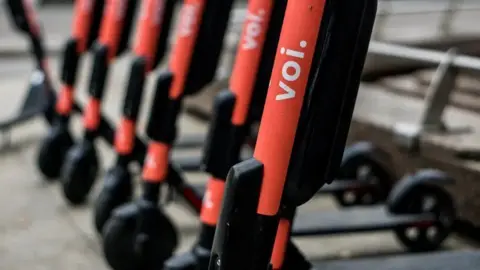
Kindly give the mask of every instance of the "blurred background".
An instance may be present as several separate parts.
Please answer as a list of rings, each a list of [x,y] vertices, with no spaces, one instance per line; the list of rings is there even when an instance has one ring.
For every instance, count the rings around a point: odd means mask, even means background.
[[[480,0],[379,0],[377,16],[350,132],[349,143],[365,140],[374,142],[393,157],[393,170],[397,178],[422,168],[440,168],[457,180],[448,190],[455,200],[459,216],[455,236],[448,239],[444,249],[476,249],[480,223],[480,82],[480,23]],[[44,122],[39,119],[5,133],[4,139],[8,141],[0,153],[0,269],[108,269],[104,261],[98,238],[92,227],[90,202],[85,207],[71,208],[66,205],[58,188],[44,183],[36,169],[34,158],[40,140],[47,132]],[[0,4],[0,84],[2,97],[0,101],[0,119],[8,118],[19,110],[34,66],[31,58],[27,39],[12,28],[4,9]],[[181,119],[181,134],[193,134],[206,131],[215,93],[228,85],[242,24],[246,11],[246,1],[237,0],[225,41],[220,65],[215,81],[196,95],[188,98],[186,107]],[[309,258],[330,259],[400,254],[405,252],[390,233],[368,233],[368,234],[303,239],[297,241]],[[71,30],[72,12],[72,1],[52,0],[36,0],[36,5],[43,30],[56,86],[58,87],[63,45]],[[131,57],[127,54],[119,59],[113,68],[108,84],[104,111],[112,120],[118,120]],[[198,222],[194,215],[174,203],[166,207],[181,231],[181,251],[187,250],[195,239]],[[91,60],[89,55],[80,72],[78,98],[84,102]],[[321,197],[304,207],[313,210],[331,209],[337,207],[330,199]],[[110,148],[100,143],[103,164],[112,164],[114,156]],[[200,172],[185,174],[190,182],[204,182],[207,177]],[[180,157],[199,154],[200,150],[177,150],[173,156]],[[144,130],[147,106],[143,106],[139,130]],[[146,89],[145,100],[151,99],[153,81],[151,78]],[[74,123],[75,134],[81,134],[81,121],[77,118]]]

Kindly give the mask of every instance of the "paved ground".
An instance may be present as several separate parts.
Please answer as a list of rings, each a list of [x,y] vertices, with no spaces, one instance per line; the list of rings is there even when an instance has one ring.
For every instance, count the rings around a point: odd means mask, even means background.
[[[76,209],[67,207],[56,184],[48,184],[37,174],[34,159],[40,138],[46,134],[47,130],[42,121],[38,120],[13,130],[13,147],[2,152],[0,156],[0,269],[20,270],[27,269],[49,270],[64,269],[108,269],[103,260],[98,240],[92,228],[90,205]],[[372,256],[380,254],[395,254],[404,251],[390,233],[374,233],[370,234],[304,239],[297,241],[307,255],[315,259],[357,256]],[[0,99],[0,115],[4,117],[13,114],[23,95],[31,66],[30,60],[23,58],[0,58],[0,83],[4,99]],[[119,61],[113,70],[109,80],[109,90],[106,101],[105,112],[114,119],[118,117],[121,94],[124,88],[123,84],[127,74],[129,59],[125,57]],[[167,207],[169,215],[174,219],[182,234],[182,244],[179,251],[188,249],[196,235],[197,220],[180,205],[172,205]],[[184,116],[181,120],[182,134],[204,132],[206,126]],[[335,211],[335,207],[330,198],[321,198],[303,207],[305,211],[331,209]],[[446,243],[446,249],[471,249],[471,245],[452,236]],[[102,160],[105,166],[111,164],[112,152],[100,141]],[[84,69],[80,80],[81,98],[84,97],[85,83],[88,77],[86,71],[90,65],[88,60],[84,62]],[[201,173],[186,175],[190,181],[203,181],[206,177]],[[58,70],[58,59],[54,59],[51,66],[54,71]],[[74,125],[75,134],[80,134],[79,122]],[[147,92],[146,97],[148,105],[150,96]],[[0,34],[4,27],[0,22]],[[177,152],[178,157],[186,153]]]

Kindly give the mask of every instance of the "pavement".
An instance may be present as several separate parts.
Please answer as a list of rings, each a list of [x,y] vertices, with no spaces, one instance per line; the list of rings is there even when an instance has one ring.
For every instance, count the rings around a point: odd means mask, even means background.
[[[92,201],[98,191],[98,183],[89,201],[85,206],[74,208],[68,206],[62,196],[58,183],[47,183],[36,170],[35,159],[40,140],[48,131],[43,121],[39,119],[12,130],[12,145],[0,151],[0,269],[19,270],[95,269],[96,270],[109,269],[104,262],[99,239],[93,228],[91,206]],[[397,242],[391,232],[325,237],[315,237],[295,240],[308,257],[317,260],[323,260],[403,254],[404,250]],[[27,57],[0,57],[0,84],[3,97],[0,101],[0,115],[5,119],[15,114],[25,92],[33,63]],[[108,80],[104,111],[114,121],[118,120],[124,87],[131,58],[126,56],[116,62]],[[181,235],[181,244],[177,252],[186,251],[194,243],[199,221],[179,203],[173,203],[166,207],[168,215],[173,219]],[[300,211],[339,211],[330,197],[326,196],[314,200],[302,207]],[[183,114],[180,120],[180,134],[204,133],[208,127]],[[85,100],[86,84],[91,61],[88,57],[83,63],[79,79],[79,100]],[[445,242],[445,249],[474,249],[475,245],[453,235]],[[100,140],[97,145],[100,150],[103,167],[107,168],[113,161],[113,153],[107,145]],[[204,182],[207,177],[202,173],[190,173],[185,175],[190,182]],[[54,74],[54,78],[58,78],[59,58],[52,57],[51,67]],[[144,104],[149,104],[152,90],[152,79],[146,87]],[[76,118],[73,124],[73,130],[78,138],[81,133],[80,120]],[[200,151],[194,150],[186,152],[175,151],[174,156],[199,155]],[[143,106],[139,131],[144,129],[147,106]],[[0,15],[0,37],[4,32],[3,19]],[[1,42],[12,42],[14,48],[21,45],[3,37]],[[65,35],[54,36],[52,29],[52,40],[63,40]],[[64,28],[66,24],[56,23],[58,28]],[[67,16],[59,11],[58,17]],[[57,80],[54,85],[59,85]]]

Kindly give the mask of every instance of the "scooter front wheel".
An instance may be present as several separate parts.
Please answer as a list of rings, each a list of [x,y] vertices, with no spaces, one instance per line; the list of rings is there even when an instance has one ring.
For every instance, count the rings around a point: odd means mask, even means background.
[[[175,228],[169,219],[160,211],[156,205],[147,205],[147,208],[140,202],[135,202],[123,206],[115,211],[105,225],[103,232],[103,248],[106,260],[111,267],[115,270],[157,269],[162,269],[165,261],[172,256],[178,242],[177,235]]]
[[[105,224],[110,217],[114,209],[127,202],[132,198],[133,189],[131,175],[127,168],[120,166],[115,166],[106,173],[104,180],[104,184],[100,193],[95,201],[94,208],[94,219],[95,227],[98,233],[101,233]]]
[[[61,169],[68,151],[74,143],[72,136],[68,130],[60,126],[56,127],[54,126],[49,133],[42,142],[37,156],[37,166],[39,170],[45,177],[45,179],[51,181],[59,177],[61,173]]]

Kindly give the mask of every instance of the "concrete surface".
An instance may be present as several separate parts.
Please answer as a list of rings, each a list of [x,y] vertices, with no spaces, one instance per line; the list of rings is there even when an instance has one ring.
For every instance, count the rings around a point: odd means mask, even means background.
[[[13,130],[13,146],[2,151],[0,155],[0,269],[19,270],[27,269],[31,270],[90,269],[100,270],[108,268],[103,260],[99,240],[92,227],[90,204],[74,209],[67,206],[56,183],[46,183],[38,174],[34,161],[39,141],[46,134],[47,130],[42,121],[38,120]],[[313,259],[327,259],[357,256],[376,256],[380,254],[395,254],[403,252],[403,248],[398,244],[390,233],[373,233],[369,234],[337,236],[296,240],[308,256]],[[0,101],[0,114],[2,118],[14,114],[24,92],[31,68],[31,62],[25,58],[0,58],[0,84],[3,97]],[[128,57],[121,58],[112,70],[108,85],[108,90],[104,111],[114,119],[118,119],[121,100],[130,60]],[[180,230],[182,243],[178,251],[187,250],[194,240],[198,223],[195,217],[178,204],[167,206],[168,213],[174,220]],[[186,117],[181,117],[181,134],[204,132],[207,126]],[[326,197],[314,201],[302,207],[302,211],[324,210],[336,208],[331,200]],[[471,249],[475,246],[452,236],[446,243],[446,249]],[[79,96],[82,100],[85,96],[85,84],[88,79],[89,59],[84,62],[79,84]],[[112,153],[103,142],[99,142],[102,162],[106,168],[112,162]],[[189,181],[199,182],[207,179],[203,173],[187,174]],[[152,88],[150,83],[145,94],[145,104],[149,104]],[[54,59],[50,66],[56,75],[58,68],[58,59]],[[74,124],[74,130],[77,135],[82,134],[78,119]],[[0,22],[0,35],[3,34],[3,24]],[[143,116],[149,107],[143,106]],[[144,120],[140,124],[140,130],[143,130]],[[186,154],[178,152],[174,155]],[[57,39],[64,39],[63,35]]]

